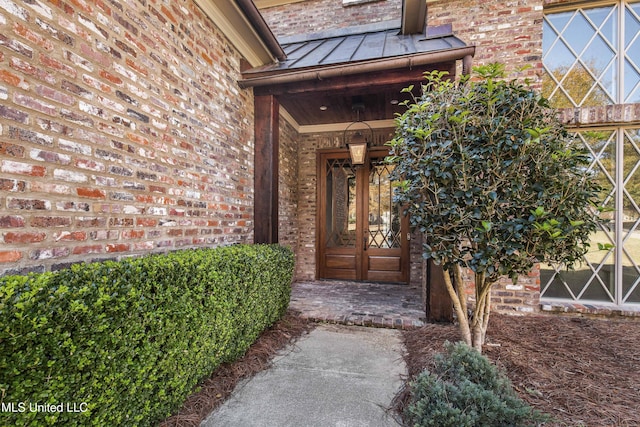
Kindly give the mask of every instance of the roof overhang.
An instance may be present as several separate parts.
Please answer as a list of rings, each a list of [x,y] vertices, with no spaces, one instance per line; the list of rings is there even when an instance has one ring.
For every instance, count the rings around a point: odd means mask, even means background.
[[[194,0],[206,15],[215,23],[234,46],[252,67],[256,67],[276,62],[285,58],[285,54],[274,36],[257,9],[251,0]]]
[[[244,88],[279,85],[314,80],[322,80],[353,75],[400,69],[410,69],[431,64],[460,60],[467,56],[475,56],[475,46],[467,46],[453,49],[373,60],[369,61],[354,62],[323,67],[314,67],[307,69],[284,72],[268,72],[263,75],[257,73],[245,74],[246,78],[239,81],[239,85]]]
[[[243,71],[243,79],[238,83],[243,87],[256,87],[285,84],[295,82],[398,69],[409,69],[430,64],[461,60],[466,56],[475,54],[475,46],[468,46],[453,34],[451,25],[435,26],[429,27],[419,33],[403,34],[400,21],[385,21],[376,23],[285,37],[279,40],[286,55],[284,60]]]
[[[458,70],[457,64],[462,60],[464,74],[467,70],[475,53],[475,46],[468,46],[453,34],[450,25],[427,27],[426,31],[413,34],[402,34],[400,21],[396,20],[343,28],[336,28],[313,33],[289,36],[279,39],[286,56],[286,60],[244,70],[238,84],[243,88],[253,88],[255,96],[276,96],[281,107],[288,112],[293,126],[302,129],[312,131],[355,120],[351,102],[354,97],[362,99],[366,107],[359,118],[364,121],[388,124],[403,108],[401,104],[412,96],[403,90],[412,85],[416,96],[420,91],[420,83],[424,81],[424,73],[436,70],[443,71],[454,77]]]

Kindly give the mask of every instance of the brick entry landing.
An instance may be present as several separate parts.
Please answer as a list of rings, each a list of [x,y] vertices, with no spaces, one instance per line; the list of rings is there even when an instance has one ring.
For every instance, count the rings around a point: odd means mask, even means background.
[[[421,294],[419,289],[402,285],[327,280],[320,281],[304,281],[293,283],[290,308],[297,311],[301,312],[302,316],[310,320],[330,323],[403,329],[419,327],[425,324],[425,313],[421,300]]]

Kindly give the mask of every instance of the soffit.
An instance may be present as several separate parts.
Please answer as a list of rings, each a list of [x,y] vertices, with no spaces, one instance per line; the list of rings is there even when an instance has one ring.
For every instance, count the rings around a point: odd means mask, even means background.
[[[302,2],[307,0],[254,0],[256,7],[260,10],[278,6],[297,3]]]

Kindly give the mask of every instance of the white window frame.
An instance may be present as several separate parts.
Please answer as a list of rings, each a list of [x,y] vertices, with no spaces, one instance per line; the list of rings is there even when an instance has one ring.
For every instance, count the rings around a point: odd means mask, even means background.
[[[591,122],[591,130],[615,131],[615,176],[611,177],[615,180],[614,203],[615,217],[613,227],[614,238],[613,267],[615,276],[613,301],[580,299],[575,296],[571,299],[549,297],[544,295],[548,282],[541,283],[541,302],[543,306],[548,303],[591,304],[599,306],[628,309],[635,311],[640,310],[640,303],[625,301],[623,277],[624,246],[625,239],[629,237],[624,234],[624,213],[625,181],[624,158],[625,131],[640,128],[637,123],[614,125],[606,123],[599,124]],[[624,96],[625,60],[628,51],[625,45],[625,22],[624,15],[628,4],[636,4],[640,1],[622,0],[610,1],[598,1],[574,3],[569,5],[551,6],[545,9],[545,20],[548,24],[546,15],[563,12],[617,5],[618,32],[617,37],[618,49],[615,54],[617,80],[615,89],[616,93],[612,103],[605,105],[619,105],[625,102]],[[636,295],[640,287],[640,283],[635,281],[635,288],[630,288],[627,292],[629,296],[632,294],[631,290],[635,289]],[[632,259],[636,265],[640,265],[640,259]],[[588,109],[592,107],[584,107],[576,106],[576,112],[581,108]],[[565,88],[560,87],[556,90],[561,90],[567,95]],[[571,129],[576,132],[585,129]],[[634,65],[640,68],[640,63]],[[634,175],[640,174],[640,169]],[[634,93],[631,89],[630,96]],[[640,204],[638,199],[635,203]],[[639,225],[635,230],[640,229]]]
[[[625,14],[627,4],[633,4],[640,3],[640,1],[632,0],[620,0],[610,1],[595,1],[570,5],[552,6],[546,9],[544,19],[547,25],[553,26],[547,19],[547,15],[572,11],[594,9],[600,7],[613,6],[617,6],[617,19],[619,27],[617,37],[618,48],[615,52],[615,76],[617,77],[615,98],[612,103],[606,105],[625,104],[624,84],[625,78],[625,58],[627,55],[627,49],[625,45]],[[562,91],[566,97],[570,98],[566,90],[560,84],[556,91]],[[597,81],[599,80],[596,76],[592,75],[591,71],[587,69],[590,75]],[[552,75],[545,67],[545,73]],[[568,48],[573,51],[573,47],[569,45]],[[636,67],[640,68],[640,64],[634,64]],[[579,58],[579,56],[576,52],[572,52]],[[582,105],[576,105],[577,108]],[[639,33],[636,37],[640,37]]]

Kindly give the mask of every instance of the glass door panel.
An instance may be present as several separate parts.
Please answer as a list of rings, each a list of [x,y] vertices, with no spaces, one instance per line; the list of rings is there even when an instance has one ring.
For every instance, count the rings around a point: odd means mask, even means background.
[[[357,218],[356,170],[346,156],[342,155],[337,158],[330,158],[323,161],[322,175],[319,179],[323,195],[320,199],[320,216],[319,220],[322,225],[320,229],[321,255],[319,262],[320,277],[351,280],[357,279],[357,267],[359,263],[357,249]]]
[[[398,205],[393,203],[393,189],[389,177],[394,166],[384,164],[383,159],[374,159],[370,168],[369,181],[369,211],[368,215],[369,231],[369,237],[368,246],[374,248],[399,248],[401,244],[400,223],[399,209]]]
[[[326,247],[355,247],[356,239],[356,182],[355,171],[347,159],[333,159],[327,163],[326,180],[326,234],[327,236]]]

